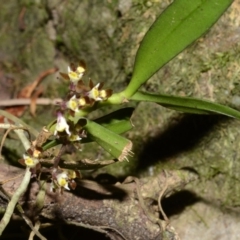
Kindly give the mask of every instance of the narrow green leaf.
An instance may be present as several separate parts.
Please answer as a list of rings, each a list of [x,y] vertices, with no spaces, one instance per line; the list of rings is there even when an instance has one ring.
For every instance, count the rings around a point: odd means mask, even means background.
[[[130,107],[126,107],[128,108],[123,108],[108,114],[100,118],[94,120],[94,122],[95,122],[101,125],[109,130],[115,132],[113,133],[121,134],[130,130],[133,126],[130,120],[131,117],[134,110],[134,108]]]
[[[135,108],[129,107],[121,109],[120,109],[104,116],[93,121],[101,125],[107,129],[117,134],[121,134],[130,130],[133,126],[130,119],[132,114]],[[87,136],[87,137],[82,139],[81,142],[83,143],[87,143],[92,142],[92,141],[91,137]]]
[[[131,100],[140,101],[156,102],[157,103],[165,107],[179,111],[186,112],[186,113],[205,114],[220,114],[235,118],[240,119],[240,112],[232,108],[205,100],[187,97],[182,97],[166,95],[162,94],[158,95],[148,93],[138,92],[131,97]]]
[[[158,18],[153,24],[142,40],[136,56],[132,78],[129,85],[124,91],[124,95],[127,99],[134,94],[141,85],[145,82],[158,70],[208,30],[219,18],[230,5],[234,1],[232,0],[175,0]]]
[[[117,134],[98,124],[85,118],[81,118],[79,123],[80,123],[87,132],[87,134],[91,139],[95,141],[103,148],[108,152],[114,157],[118,159],[120,161],[122,161],[127,158],[128,154],[129,156],[131,155],[132,143],[131,141]]]

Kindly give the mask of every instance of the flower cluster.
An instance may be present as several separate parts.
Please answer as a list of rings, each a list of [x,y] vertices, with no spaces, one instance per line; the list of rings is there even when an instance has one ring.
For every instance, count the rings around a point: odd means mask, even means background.
[[[74,87],[74,91],[72,87],[71,86],[71,90],[69,94],[69,98],[65,105],[66,107],[72,111],[72,113],[78,112],[82,109],[88,107],[92,107],[96,102],[103,101],[107,100],[112,94],[112,90],[110,89],[102,89],[104,85],[103,83],[99,83],[94,86],[92,80],[89,80],[89,85],[85,85],[83,81],[81,80],[80,79]]]
[[[42,147],[45,142],[47,142],[52,135],[52,133],[60,139],[65,146],[71,142],[74,146],[78,148],[79,142],[86,134],[80,122],[74,123],[73,119],[77,119],[77,113],[80,112],[79,117],[89,112],[95,108],[94,104],[101,101],[106,101],[112,94],[112,89],[103,89],[103,83],[93,84],[92,80],[89,80],[89,84],[85,85],[82,79],[86,70],[85,64],[81,63],[77,66],[71,64],[68,68],[68,73],[59,73],[62,77],[70,82],[70,85],[68,93],[64,101],[59,104],[59,108],[57,111],[57,118],[56,122],[50,124],[48,128],[43,130],[36,140],[32,142],[31,146],[19,161],[21,164],[30,168],[33,175],[36,176],[41,172],[43,172],[51,175],[51,190],[60,189],[61,191],[64,189],[70,190],[76,188],[76,182],[73,180],[78,177],[77,171],[62,169],[58,167],[61,155],[65,153],[61,153],[53,159],[54,167],[42,170],[40,165],[44,163],[43,156],[44,148]],[[55,125],[55,129],[52,131],[53,124]]]
[[[67,134],[69,141],[76,141],[81,140],[81,135],[78,130],[76,132],[76,126],[72,126],[72,123],[65,118],[64,115],[69,114],[73,116],[80,111],[85,108],[93,107],[96,102],[103,101],[107,100],[112,94],[112,89],[103,89],[103,83],[99,83],[95,85],[93,84],[92,80],[89,80],[89,84],[85,85],[82,79],[86,70],[85,63],[81,62],[76,66],[72,63],[68,68],[68,73],[60,73],[61,76],[66,80],[70,81],[70,90],[67,97],[67,100],[61,103],[61,110],[58,111],[57,116],[57,122],[55,130],[53,135],[60,135]]]
[[[93,105],[95,102],[107,100],[112,94],[112,90],[110,89],[103,90],[103,83],[99,83],[94,86],[94,85],[91,79],[89,82],[89,86],[85,85],[82,79],[86,70],[86,67],[84,62],[80,62],[76,67],[72,62],[68,68],[68,73],[64,73],[60,72],[60,76],[61,75],[63,79],[70,81],[70,90],[68,102],[66,103],[66,107],[70,109],[75,112],[84,107]]]
[[[47,170],[44,171],[51,174],[51,183],[50,190],[53,191],[60,188],[61,193],[63,189],[67,189],[68,190],[72,189],[74,190],[75,189],[77,184],[76,183],[74,179],[82,177],[79,171],[72,170],[66,169],[62,169],[58,167],[56,168],[51,168]],[[23,154],[23,158],[18,161],[22,165],[30,168],[32,173],[36,176],[37,172],[38,174],[41,167],[41,165],[39,159],[35,154],[31,155],[29,150],[27,154]]]

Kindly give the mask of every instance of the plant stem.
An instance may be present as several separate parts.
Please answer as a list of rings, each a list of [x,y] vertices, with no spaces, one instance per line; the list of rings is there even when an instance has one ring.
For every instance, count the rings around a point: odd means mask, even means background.
[[[13,195],[11,199],[11,200],[8,205],[5,213],[2,219],[1,218],[0,227],[0,235],[1,237],[2,233],[8,224],[12,215],[16,205],[18,201],[21,196],[26,190],[29,184],[31,176],[31,173],[29,168],[26,168],[26,171],[23,179],[19,187]]]

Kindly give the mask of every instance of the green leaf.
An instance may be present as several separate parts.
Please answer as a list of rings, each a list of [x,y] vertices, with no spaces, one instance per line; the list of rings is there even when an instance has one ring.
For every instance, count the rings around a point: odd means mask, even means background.
[[[133,126],[130,119],[135,108],[129,107],[121,109],[120,109],[104,116],[96,119],[93,121],[101,125],[107,129],[117,134],[121,134],[130,130]],[[87,143],[92,142],[92,139],[91,138],[87,136],[87,137],[82,139],[81,142],[83,143]]]
[[[115,133],[100,125],[93,121],[91,121],[85,118],[81,118],[78,123],[87,131],[87,135],[93,140],[97,142],[97,143],[114,157],[118,159],[119,161],[123,161],[125,158],[127,161],[127,156],[131,156],[132,143],[131,141]]]
[[[219,18],[234,0],[175,0],[158,18],[153,24],[142,40],[136,56],[132,78],[129,85],[124,91],[124,96],[127,98],[131,97],[143,83],[147,81],[151,76],[169,61],[197,39],[211,27]]]
[[[203,114],[220,114],[235,118],[240,119],[240,112],[236,110],[226,106],[208,101],[194,98],[186,97],[182,97],[166,95],[160,94],[162,95],[149,94],[151,93],[136,92],[131,98],[131,100],[140,101],[156,102],[157,103],[165,107],[179,111],[188,113]]]
[[[94,122],[95,122],[110,130],[118,134],[120,134],[129,131],[133,126],[130,120],[131,117],[134,110],[134,108],[130,107],[126,107],[128,108],[123,108],[106,115],[100,118],[94,120]]]

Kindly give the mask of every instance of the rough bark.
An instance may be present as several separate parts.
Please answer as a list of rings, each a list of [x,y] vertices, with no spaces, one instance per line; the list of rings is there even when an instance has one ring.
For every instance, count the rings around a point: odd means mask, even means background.
[[[54,193],[46,190],[43,206],[40,211],[36,205],[39,189],[39,184],[33,179],[31,185],[26,193],[20,201],[20,203],[24,208],[25,214],[31,219],[38,220],[46,220],[71,224],[93,229],[97,231],[108,233],[111,239],[144,239],[179,239],[170,224],[166,225],[165,221],[159,219],[158,200],[159,194],[168,194],[174,190],[197,178],[196,174],[186,171],[180,170],[176,171],[164,172],[154,177],[143,178],[139,180],[130,177],[123,183],[117,183],[113,185],[107,184],[101,184],[93,181],[85,180],[79,180],[77,188],[73,191],[64,191],[62,194],[58,192]],[[14,177],[22,173],[22,170],[5,165],[1,165],[0,181],[3,182]],[[11,195],[19,185],[21,181],[22,177],[18,177],[3,184],[3,190]],[[0,197],[0,207],[6,207],[6,203],[3,191]]]

